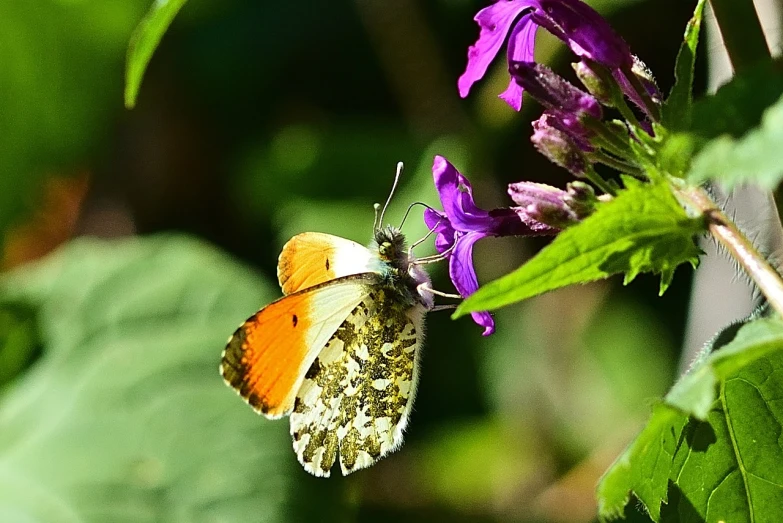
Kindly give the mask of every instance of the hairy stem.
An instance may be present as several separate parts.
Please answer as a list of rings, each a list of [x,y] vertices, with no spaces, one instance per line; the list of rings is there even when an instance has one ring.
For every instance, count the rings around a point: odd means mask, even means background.
[[[771,307],[776,310],[779,315],[783,317],[783,279],[759,252],[750,241],[712,200],[704,189],[696,187],[678,188],[678,194],[691,205],[706,217],[709,232],[717,241],[721,243],[752,279],[767,299]]]

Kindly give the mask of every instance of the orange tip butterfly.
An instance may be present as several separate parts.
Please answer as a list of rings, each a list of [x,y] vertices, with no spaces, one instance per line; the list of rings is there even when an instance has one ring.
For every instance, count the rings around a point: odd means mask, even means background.
[[[424,337],[424,315],[434,307],[429,277],[413,257],[399,228],[380,226],[403,167],[400,162],[390,197],[374,227],[374,238],[368,249],[342,237],[313,232],[299,234],[286,243],[279,257],[278,278],[284,297],[261,309],[242,324],[230,338],[221,358],[220,375],[254,410],[273,420],[288,415],[295,453],[306,471],[327,478],[338,456],[343,475],[369,466],[400,447],[417,389],[420,351]]]

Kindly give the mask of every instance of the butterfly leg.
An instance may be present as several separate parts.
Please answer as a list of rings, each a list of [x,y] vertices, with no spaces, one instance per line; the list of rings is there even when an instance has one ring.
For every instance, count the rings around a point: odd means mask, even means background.
[[[430,308],[429,312],[435,312],[445,310],[453,310],[457,308],[457,304],[448,304],[446,305],[442,305],[434,306],[431,310]]]
[[[429,287],[427,283],[422,283],[416,287],[420,294],[425,292],[430,294],[439,296],[447,298],[458,299],[463,299],[462,295],[456,294],[451,294],[436,290],[430,287]]]
[[[454,248],[454,244],[450,248],[441,253],[430,256],[414,259],[411,260],[411,265],[420,265],[432,263],[436,263],[444,260],[448,258]]]
[[[422,238],[412,243],[408,250],[408,255],[409,259],[413,257],[413,249],[428,239],[435,231],[442,220],[438,220],[434,226],[430,228],[427,234]]]

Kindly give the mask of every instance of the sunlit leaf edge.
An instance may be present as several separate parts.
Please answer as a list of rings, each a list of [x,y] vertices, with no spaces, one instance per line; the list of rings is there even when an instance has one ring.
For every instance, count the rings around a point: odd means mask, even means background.
[[[126,61],[126,82],[124,94],[125,105],[129,110],[135,106],[140,86],[152,55],[178,12],[183,7],[187,0],[155,0],[148,12],[133,32],[129,44]]]

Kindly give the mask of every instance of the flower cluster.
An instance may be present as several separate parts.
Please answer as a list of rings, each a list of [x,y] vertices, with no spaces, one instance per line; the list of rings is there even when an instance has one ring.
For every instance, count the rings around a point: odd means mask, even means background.
[[[659,119],[661,95],[647,68],[633,55],[625,42],[599,14],[581,0],[498,0],[474,16],[481,30],[477,42],[469,48],[467,68],[457,81],[460,95],[466,97],[474,83],[482,78],[502,47],[506,45],[510,83],[500,97],[514,109],[520,111],[525,90],[544,107],[544,114],[533,123],[532,143],[542,154],[577,177],[586,179],[610,197],[615,194],[616,184],[601,177],[593,167],[599,163],[628,174],[643,176],[630,141],[640,139],[640,133],[653,134],[653,123]],[[470,183],[444,158],[436,156],[433,168],[435,183],[443,205],[443,211],[427,210],[424,222],[437,234],[436,245],[437,251],[449,259],[449,276],[462,297],[467,297],[479,288],[472,260],[472,249],[476,241],[487,236],[528,236],[553,234],[589,216],[598,200],[591,185],[580,181],[570,183],[566,190],[530,182],[521,182],[509,185],[509,195],[518,206],[486,211],[475,206]],[[573,67],[585,89],[575,86],[535,60],[535,37],[540,27],[564,41],[579,60]],[[494,323],[488,312],[473,313],[473,320],[484,328],[484,336],[494,332]],[[615,108],[626,122],[603,122],[604,107]]]
[[[519,63],[535,63],[535,39],[538,28],[542,27],[561,40],[590,68],[591,63],[607,69],[626,95],[644,110],[650,108],[644,97],[650,97],[649,89],[655,90],[644,67],[632,54],[624,41],[599,14],[581,0],[500,0],[479,12],[474,18],[480,28],[479,40],[468,50],[468,63],[465,71],[458,80],[459,93],[463,98],[467,96],[472,85],[482,78],[506,41],[509,67]],[[509,87],[499,96],[517,111],[521,108],[522,92],[526,87],[512,77]]]
[[[561,229],[580,220],[591,212],[595,196],[591,188],[585,184],[577,182],[570,185],[567,192],[542,184],[523,182],[509,186],[509,193],[518,206],[487,211],[480,208],[474,202],[471,184],[448,160],[441,156],[436,156],[433,165],[433,177],[444,211],[426,209],[424,217],[427,226],[436,233],[435,245],[438,252],[449,259],[449,276],[461,296],[467,297],[478,289],[478,282],[473,263],[472,253],[474,244],[480,239],[491,236],[535,236],[556,234]],[[472,317],[476,323],[483,327],[485,336],[494,333],[494,322],[489,312],[473,312]]]

